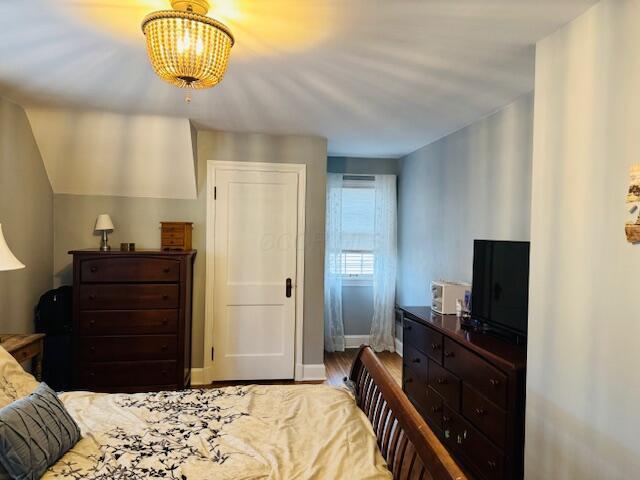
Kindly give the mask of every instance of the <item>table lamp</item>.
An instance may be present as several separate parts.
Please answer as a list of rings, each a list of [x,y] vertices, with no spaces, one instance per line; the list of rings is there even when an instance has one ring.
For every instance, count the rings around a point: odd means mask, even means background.
[[[2,226],[0,223],[0,271],[4,271],[15,270],[25,268],[25,265],[20,262],[13,254],[9,248],[4,237],[2,230]]]
[[[112,250],[108,243],[108,232],[114,231],[114,226],[110,217],[108,214],[100,214],[97,218],[95,226],[95,231],[99,231],[102,232],[102,238],[101,243],[100,250],[105,251]]]

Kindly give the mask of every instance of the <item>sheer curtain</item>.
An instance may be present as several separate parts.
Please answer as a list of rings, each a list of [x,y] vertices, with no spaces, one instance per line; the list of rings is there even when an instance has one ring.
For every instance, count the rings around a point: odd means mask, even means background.
[[[394,324],[394,316],[396,281],[397,259],[397,230],[396,226],[397,218],[396,175],[375,175],[375,224],[374,251],[375,257],[373,287],[373,295],[374,309],[370,337],[370,345],[376,351],[395,351]]]
[[[325,350],[331,352],[345,350],[344,326],[342,312],[342,278],[340,268],[340,262],[342,251],[342,199],[343,175],[330,173],[327,176],[327,191],[325,254],[324,320],[324,328]]]

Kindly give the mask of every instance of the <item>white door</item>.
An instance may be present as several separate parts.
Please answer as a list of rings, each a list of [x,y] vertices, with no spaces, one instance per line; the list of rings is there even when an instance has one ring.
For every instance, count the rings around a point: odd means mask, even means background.
[[[218,380],[294,379],[296,324],[296,268],[298,229],[298,172],[280,171],[275,170],[216,169],[215,176],[216,197],[215,202],[213,322],[213,379]]]

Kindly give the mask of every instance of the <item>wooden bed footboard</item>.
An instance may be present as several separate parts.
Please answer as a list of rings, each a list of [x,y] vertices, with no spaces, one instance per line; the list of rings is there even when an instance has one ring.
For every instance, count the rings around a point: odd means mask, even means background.
[[[362,346],[351,368],[350,378],[355,384],[358,405],[368,417],[373,427],[379,447],[395,480],[466,480],[467,478],[420,415],[399,386],[382,364],[370,347]]]

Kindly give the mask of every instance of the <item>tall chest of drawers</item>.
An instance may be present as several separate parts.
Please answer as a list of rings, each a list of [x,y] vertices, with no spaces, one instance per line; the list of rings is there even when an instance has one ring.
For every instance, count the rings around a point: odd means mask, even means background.
[[[153,250],[132,252],[88,250],[69,251],[73,256],[73,316],[74,384],[76,388],[104,392],[132,392],[182,389],[189,386],[191,365],[191,328],[193,263],[196,251],[168,252]]]
[[[403,390],[445,446],[473,478],[485,480],[510,480],[523,478],[526,348],[509,343],[485,333],[462,330],[456,316],[435,314],[427,307],[400,307],[403,314]]]

